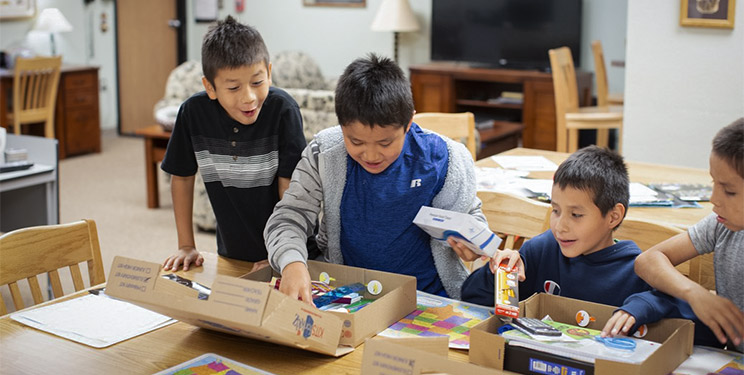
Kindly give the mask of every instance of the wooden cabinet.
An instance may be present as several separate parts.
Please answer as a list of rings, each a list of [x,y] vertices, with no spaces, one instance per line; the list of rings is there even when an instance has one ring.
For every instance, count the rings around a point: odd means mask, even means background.
[[[476,122],[493,121],[506,127],[518,125],[523,126],[522,141],[523,147],[550,150],[556,150],[556,131],[555,108],[552,80],[552,74],[543,72],[523,70],[474,68],[458,64],[439,63],[410,66],[413,98],[417,112],[453,112],[472,111],[476,117]],[[592,73],[577,71],[578,86],[582,97],[580,103],[589,104],[591,97]],[[522,103],[508,103],[495,101],[506,91],[523,93]],[[481,130],[480,135],[485,139],[489,132]]]
[[[61,73],[55,116],[55,134],[59,141],[59,153],[60,159],[69,156],[101,151],[100,118],[99,111],[98,78],[98,67],[68,67]]]

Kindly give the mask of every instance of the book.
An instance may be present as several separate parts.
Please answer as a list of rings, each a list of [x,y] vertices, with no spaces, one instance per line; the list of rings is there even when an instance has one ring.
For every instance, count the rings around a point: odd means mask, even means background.
[[[188,375],[192,374],[207,375],[272,375],[274,374],[224,357],[213,353],[207,353],[200,356],[157,373],[153,375]]]
[[[594,363],[596,359],[602,359],[620,362],[633,363],[640,363],[647,359],[661,344],[651,341],[634,338],[623,338],[627,343],[632,341],[634,348],[630,349],[621,349],[597,340],[601,332],[597,330],[556,322],[548,319],[543,319],[543,321],[564,333],[558,338],[554,338],[539,336],[533,337],[515,329],[504,331],[501,335],[507,340],[509,345],[518,346],[574,359],[590,363]]]

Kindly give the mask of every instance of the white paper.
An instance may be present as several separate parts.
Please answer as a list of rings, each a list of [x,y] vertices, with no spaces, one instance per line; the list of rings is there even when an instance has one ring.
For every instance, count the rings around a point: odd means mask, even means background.
[[[743,355],[739,353],[708,347],[694,345],[692,355],[672,372],[676,375],[703,375],[714,372],[738,358],[740,362]]]
[[[519,156],[497,155],[491,157],[493,161],[497,162],[500,166],[506,169],[513,169],[525,171],[555,171],[558,166],[553,162],[542,156]]]
[[[22,312],[11,314],[10,318],[28,326],[97,348],[102,348],[144,333],[176,322],[176,320],[140,307],[130,303],[114,299],[104,295],[89,295]]]

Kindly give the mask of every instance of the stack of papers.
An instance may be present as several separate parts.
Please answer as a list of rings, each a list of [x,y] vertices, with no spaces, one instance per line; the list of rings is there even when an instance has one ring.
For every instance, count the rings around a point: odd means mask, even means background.
[[[490,158],[502,167],[506,169],[513,169],[523,171],[553,171],[557,170],[557,165],[543,156],[519,156],[495,155]]]
[[[114,299],[102,294],[96,295],[91,294],[38,308],[11,314],[10,318],[21,323],[52,334],[97,348],[102,348],[176,322],[176,320],[129,303]]]

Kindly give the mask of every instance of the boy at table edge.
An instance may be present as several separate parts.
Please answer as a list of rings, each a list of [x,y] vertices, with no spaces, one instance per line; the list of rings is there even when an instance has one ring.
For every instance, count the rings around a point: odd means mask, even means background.
[[[642,252],[633,241],[617,241],[613,239],[613,231],[623,222],[629,202],[629,179],[623,157],[612,151],[594,146],[588,146],[570,155],[556,170],[551,195],[550,229],[525,242],[519,251],[509,249],[501,250],[489,261],[489,265],[474,271],[463,284],[462,295],[464,301],[494,307],[494,270],[504,259],[508,259],[508,268],[517,266],[519,271],[519,297],[522,301],[535,293],[541,292],[609,305],[618,306],[631,294],[650,290],[649,286],[633,272],[634,259]]]
[[[640,325],[657,321],[663,318],[683,318],[695,321],[695,345],[720,346],[744,353],[744,118],[740,118],[718,131],[712,142],[712,150],[709,160],[713,186],[710,201],[713,205],[713,212],[686,231],[652,247],[636,259],[635,272],[657,290],[630,296],[606,324],[602,334],[610,336],[633,333]],[[715,294],[681,274],[674,266],[710,252],[714,252]]]
[[[446,244],[432,238],[412,222],[421,206],[430,206],[470,214],[478,220],[486,222],[477,196],[472,156],[462,144],[421,128],[413,122],[414,108],[410,85],[402,70],[391,59],[370,54],[352,62],[340,77],[335,93],[336,112],[340,125],[320,131],[305,149],[287,190],[267,223],[264,234],[271,266],[282,274],[281,292],[311,303],[309,274],[306,263],[308,256],[305,243],[320,218],[317,239],[318,246],[327,262],[416,276],[418,290],[459,299],[460,285],[467,275],[458,258],[473,260],[479,256],[450,238]]]

